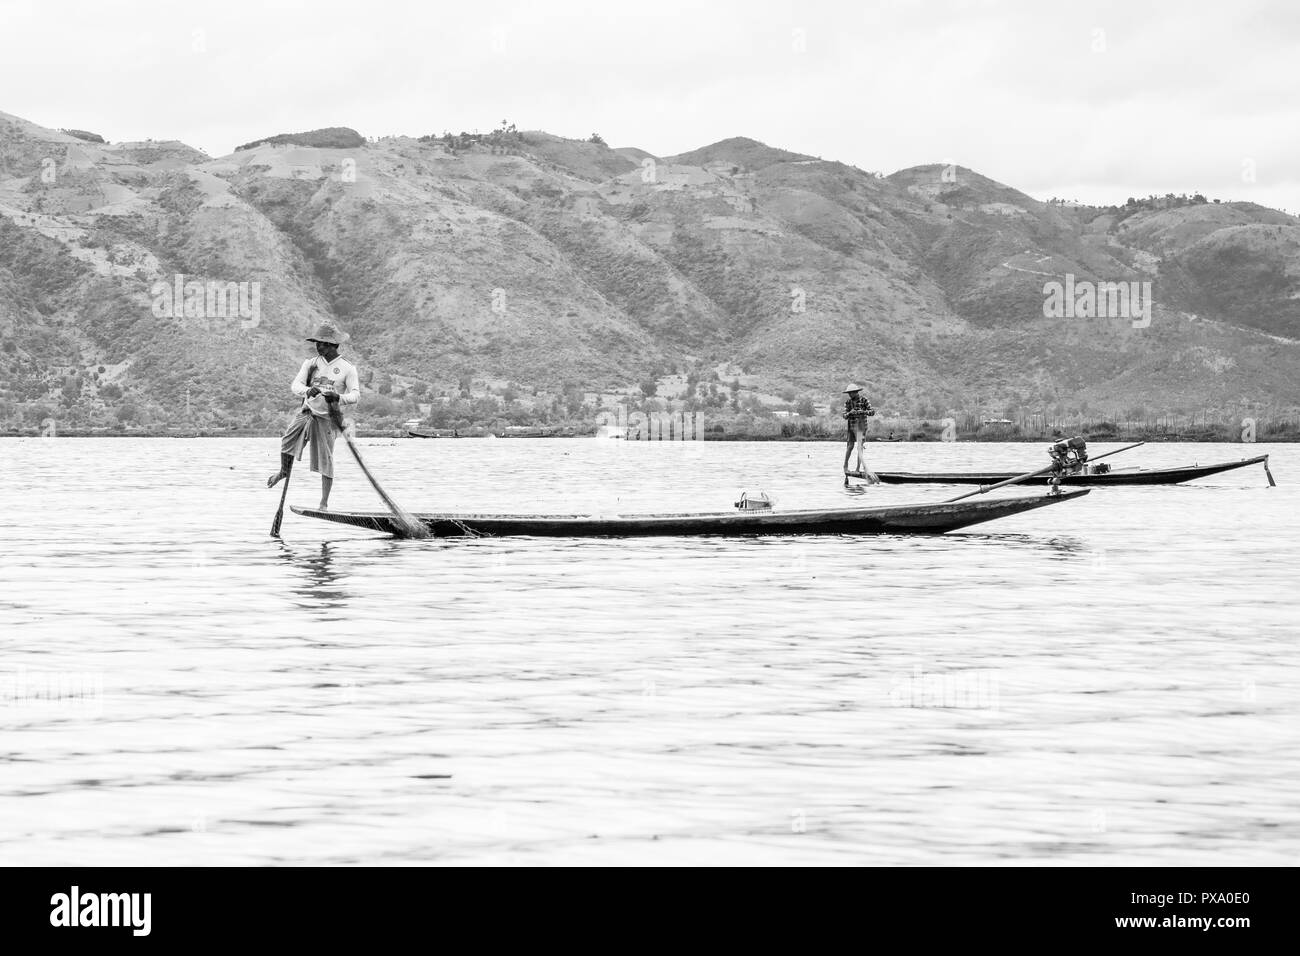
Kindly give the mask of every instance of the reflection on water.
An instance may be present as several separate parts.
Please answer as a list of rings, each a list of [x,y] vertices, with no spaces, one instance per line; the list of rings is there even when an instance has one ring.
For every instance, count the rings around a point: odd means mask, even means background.
[[[406,541],[286,515],[282,542],[265,534],[279,497],[262,487],[275,440],[5,440],[5,547],[0,552],[0,746],[9,771],[0,780],[0,858],[15,863],[733,862],[852,863],[1290,863],[1300,848],[1300,814],[1294,800],[1300,677],[1296,661],[1300,448],[1267,445],[1280,486],[1271,490],[1258,467],[1180,488],[1102,489],[1081,500],[942,537],[589,540],[493,539]],[[366,442],[367,461],[397,500],[417,510],[616,513],[728,509],[742,489],[767,491],[784,508],[942,500],[950,489],[880,486],[853,497],[840,487],[840,445],[517,441]],[[1033,468],[1042,449],[1026,445],[897,445],[869,449],[873,468]],[[1154,446],[1139,451],[1150,467],[1244,457],[1243,446]],[[382,508],[344,458],[332,500],[338,508]],[[311,503],[315,489],[304,481],[290,499]]]
[[[346,606],[350,593],[338,586],[343,574],[343,569],[335,567],[335,553],[338,546],[326,541],[315,545],[295,546],[278,539],[273,539],[272,545],[278,549],[281,557],[298,571],[297,580],[292,589],[300,606],[314,608],[341,608]]]

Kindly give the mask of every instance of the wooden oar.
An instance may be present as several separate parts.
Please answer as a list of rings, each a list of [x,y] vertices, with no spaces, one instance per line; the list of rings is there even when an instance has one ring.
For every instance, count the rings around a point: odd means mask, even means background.
[[[1040,476],[1050,473],[1054,470],[1054,466],[1049,466],[1032,472],[987,486],[980,486],[978,490],[963,494],[951,499],[947,499],[945,503],[953,503],[975,495],[982,494],[992,490],[1012,485]],[[1089,459],[1089,464],[1112,455],[1138,447],[1146,442],[1138,442],[1131,445]]]
[[[270,536],[276,538],[280,538],[280,530],[287,497],[287,491],[292,471],[283,478],[283,487],[278,509],[274,517],[270,532]]]
[[[427,527],[393,500],[384,490],[370,471],[350,433],[344,426],[337,403],[328,403],[331,421],[342,433],[351,452],[362,472],[393,515],[395,524],[401,537],[424,538],[430,536]]]
[[[1275,487],[1276,483],[1272,474],[1269,468],[1268,456],[1266,454],[1263,461],[1264,469],[1269,482],[1269,487]]]

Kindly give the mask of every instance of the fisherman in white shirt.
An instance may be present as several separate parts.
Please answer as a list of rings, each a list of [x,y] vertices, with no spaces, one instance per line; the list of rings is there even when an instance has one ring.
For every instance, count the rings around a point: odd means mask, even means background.
[[[322,487],[320,510],[327,510],[333,477],[333,449],[341,419],[338,410],[341,405],[355,405],[359,400],[359,382],[356,367],[339,356],[339,347],[349,337],[330,322],[325,322],[306,340],[315,344],[317,356],[304,362],[291,386],[293,394],[302,398],[303,402],[282,437],[280,470],[268,479],[268,488],[289,477],[295,459],[301,460],[304,444],[310,444],[309,468],[321,475]]]

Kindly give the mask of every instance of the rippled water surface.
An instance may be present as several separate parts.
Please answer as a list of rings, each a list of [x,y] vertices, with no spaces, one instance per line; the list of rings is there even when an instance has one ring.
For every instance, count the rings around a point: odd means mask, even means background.
[[[1275,489],[1257,466],[1179,487],[1099,489],[1083,499],[941,537],[594,540],[496,539],[407,542],[287,514],[281,542],[267,536],[279,495],[262,486],[275,463],[275,439],[61,439],[0,439],[4,533],[0,570],[0,863],[83,864],[457,863],[1292,864],[1300,853],[1300,446],[1157,444],[1113,459],[1153,467],[1272,454]],[[363,440],[368,463],[394,497],[411,509],[611,513],[728,509],[741,489],[764,490],[788,508],[938,500],[963,488],[882,487],[853,498],[838,487],[839,444],[630,443],[589,440]],[[869,445],[874,467],[901,470],[1038,467],[1041,445]],[[334,508],[382,508],[340,444]],[[289,500],[315,505],[320,483],[301,465]]]

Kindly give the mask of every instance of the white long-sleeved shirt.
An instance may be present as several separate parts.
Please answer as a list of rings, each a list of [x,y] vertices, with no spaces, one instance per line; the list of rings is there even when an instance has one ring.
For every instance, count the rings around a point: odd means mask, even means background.
[[[305,397],[309,388],[332,389],[340,394],[340,404],[349,405],[358,403],[360,394],[358,373],[354,365],[337,355],[333,361],[327,361],[322,355],[304,362],[291,386],[292,393],[304,399],[302,407],[321,417],[329,417],[329,406],[322,394],[309,398]],[[316,369],[309,387],[307,381],[308,370],[314,365]]]

